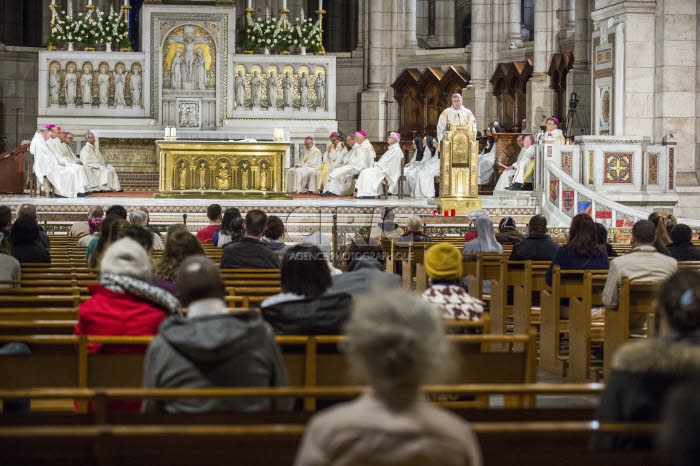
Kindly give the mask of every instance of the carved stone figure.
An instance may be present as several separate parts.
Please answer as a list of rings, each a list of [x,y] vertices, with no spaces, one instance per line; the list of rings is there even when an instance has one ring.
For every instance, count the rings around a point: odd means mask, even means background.
[[[70,66],[67,70],[65,77],[65,91],[66,103],[70,105],[75,104],[76,95],[77,77],[74,66]]]
[[[251,89],[252,107],[260,107],[261,95],[261,79],[257,70],[256,70],[250,80]]]
[[[91,73],[89,70],[85,70],[82,75],[80,80],[81,92],[81,96],[83,105],[91,105],[92,99],[91,90],[93,78]]]
[[[302,108],[308,106],[308,95],[309,91],[308,82],[308,78],[306,72],[303,72],[299,80],[300,98],[300,105]]]
[[[172,89],[178,90],[183,88],[182,83],[182,56],[181,51],[178,50],[175,55],[171,64],[171,69],[170,67],[171,75],[171,85]]]
[[[180,163],[179,172],[179,188],[182,189],[186,189],[187,169],[185,162],[184,161]]]
[[[170,43],[184,44],[184,61],[180,60],[182,62],[181,71],[179,78],[179,87],[173,85],[173,89],[196,89],[194,76],[195,52],[194,48],[195,44],[207,44],[210,40],[205,37],[196,37],[194,26],[184,26],[183,35],[169,38]],[[174,59],[173,64],[176,63]]]
[[[291,76],[289,71],[287,71],[283,80],[283,93],[284,103],[285,107],[292,107],[293,97],[293,92],[292,94],[293,86],[293,79]]]
[[[106,68],[102,67],[98,76],[98,81],[99,93],[100,105],[107,105],[109,97],[109,76],[107,72]]]
[[[278,81],[277,76],[274,71],[270,71],[267,84],[268,89],[269,107],[272,108],[277,108],[277,91]]]
[[[221,162],[221,164],[218,171],[218,175],[216,179],[218,189],[223,189],[221,190],[229,189],[230,185],[230,177],[228,168],[226,162]]]
[[[326,95],[326,86],[325,77],[323,73],[319,73],[315,81],[314,85],[317,97],[317,102],[316,107],[321,109],[325,109],[326,105],[325,101]]]
[[[135,68],[132,75],[130,79],[130,86],[132,102],[132,107],[137,107],[141,106],[141,92],[142,78],[138,68]]]
[[[206,60],[201,50],[197,50],[195,54],[194,69],[194,88],[200,90],[206,90]]]
[[[126,106],[125,95],[125,88],[126,76],[124,72],[123,68],[119,67],[114,75],[115,93],[115,104],[118,106]]]
[[[236,78],[235,79],[236,104],[239,108],[244,106],[245,92],[245,78],[242,71],[240,69]]]
[[[200,185],[200,189],[206,189],[206,170],[207,172],[206,163],[201,161],[199,171]]]
[[[60,86],[61,82],[61,78],[58,72],[57,68],[53,67],[51,72],[49,81],[50,89],[51,104],[59,105]]]
[[[267,189],[267,185],[268,169],[267,165],[263,164],[261,167],[260,180],[260,190],[262,191],[266,191]]]

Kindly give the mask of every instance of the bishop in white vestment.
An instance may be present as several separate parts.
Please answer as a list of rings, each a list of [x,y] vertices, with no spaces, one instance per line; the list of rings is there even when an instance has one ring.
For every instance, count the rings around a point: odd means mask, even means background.
[[[30,145],[30,151],[34,156],[34,171],[40,185],[47,181],[54,187],[55,194],[65,197],[76,197],[80,194],[85,193],[87,181],[84,174],[79,166],[66,164],[55,148],[55,143],[51,142],[51,137],[52,129],[44,128],[36,133]]]
[[[362,170],[356,184],[358,198],[364,198],[378,196],[382,195],[382,182],[386,179],[388,185],[390,186],[398,180],[401,172],[401,165],[404,163],[403,154],[399,144],[400,138],[400,133],[392,132],[388,138],[389,148],[380,158],[373,167]]]
[[[73,151],[70,145],[73,141],[73,133],[60,131],[59,134],[59,139],[63,140],[59,147],[67,164],[74,164],[80,166],[86,178],[88,191],[99,191],[99,181],[90,168],[84,166],[77,155]]]
[[[360,130],[355,133],[355,144],[347,156],[347,164],[340,167],[332,171],[329,175],[328,186],[322,195],[339,196],[344,194],[352,185],[353,176],[370,167],[374,164],[376,154],[371,144],[366,138],[366,132]]]
[[[107,190],[120,191],[121,189],[116,170],[112,166],[107,164],[99,151],[95,146],[95,137],[93,133],[88,133],[86,140],[86,145],[81,149],[80,158],[84,165],[90,169],[97,178],[100,190]]]
[[[501,175],[494,189],[497,190],[520,190],[524,182],[528,182],[526,178],[530,164],[534,163],[535,147],[533,143],[534,139],[532,135],[526,135],[523,139],[523,147],[515,163],[511,166],[506,168]],[[531,183],[532,178],[531,173],[529,177]],[[514,183],[520,183],[518,186]],[[511,186],[511,179],[513,183]]]
[[[316,184],[321,192],[327,187],[329,173],[335,169],[343,165],[346,161],[347,151],[344,145],[340,140],[340,136],[337,132],[333,132],[330,136],[330,141],[331,143],[328,147],[322,164],[313,175],[316,179]]]
[[[444,110],[439,117],[437,125],[437,138],[439,142],[442,140],[443,134],[446,131],[448,122],[451,126],[459,125],[471,125],[474,133],[474,137],[476,137],[476,121],[474,116],[470,110],[462,106],[462,96],[456,92],[452,97],[452,106]]]
[[[305,148],[302,152],[300,163],[287,170],[286,177],[286,192],[292,193],[293,192],[298,193],[315,192],[318,188],[317,183],[318,179],[313,175],[321,165],[322,161],[322,153],[314,144],[313,138],[309,136],[305,139]]]

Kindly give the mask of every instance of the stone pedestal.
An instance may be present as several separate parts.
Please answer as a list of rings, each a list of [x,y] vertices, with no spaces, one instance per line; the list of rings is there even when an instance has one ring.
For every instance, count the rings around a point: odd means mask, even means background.
[[[377,90],[366,90],[361,93],[360,98],[361,115],[360,116],[360,129],[366,131],[368,138],[372,141],[384,141],[387,130],[384,123],[385,107],[382,101],[386,100],[386,92]]]

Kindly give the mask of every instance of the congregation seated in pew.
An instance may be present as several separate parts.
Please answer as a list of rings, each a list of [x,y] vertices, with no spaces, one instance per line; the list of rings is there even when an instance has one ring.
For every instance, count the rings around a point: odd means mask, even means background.
[[[187,229],[185,225],[175,225],[169,232],[166,240],[164,252],[159,263],[155,266],[154,277],[154,284],[159,287],[173,294],[175,293],[175,281],[177,271],[183,260],[190,256],[205,254],[200,242]]]
[[[679,224],[673,228],[670,235],[672,242],[667,248],[671,256],[678,261],[700,261],[700,250],[692,242],[692,231],[688,225],[683,224]]]
[[[328,291],[332,283],[331,274],[322,251],[318,247],[301,244],[290,248],[281,265],[281,284],[282,292],[268,297],[260,305],[262,316],[273,328],[277,334],[307,335],[320,334],[340,334],[351,310],[352,296],[347,293],[333,293]]]
[[[12,256],[20,263],[51,263],[51,256],[47,246],[45,246],[41,240],[41,231],[34,217],[27,215],[22,215],[17,218],[13,224],[10,236],[10,240],[12,249]]]
[[[230,313],[223,299],[226,293],[223,280],[216,264],[204,256],[196,255],[185,259],[178,270],[176,278],[176,293],[183,305],[188,307],[187,318],[175,314],[164,321],[148,348],[145,356],[143,386],[147,388],[181,388],[283,386],[288,384],[286,370],[271,327],[256,312]],[[274,409],[291,409],[293,401],[285,398],[267,399],[198,399],[146,400],[141,407],[144,413],[160,412],[267,411]]]

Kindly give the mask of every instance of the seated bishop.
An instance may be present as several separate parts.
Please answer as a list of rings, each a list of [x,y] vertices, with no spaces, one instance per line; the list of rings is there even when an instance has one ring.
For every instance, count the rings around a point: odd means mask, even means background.
[[[355,144],[350,150],[347,155],[347,162],[329,173],[327,186],[325,191],[320,195],[327,196],[337,196],[344,195],[351,190],[353,177],[362,171],[372,166],[375,160],[376,154],[370,142],[366,137],[366,131],[360,130],[354,133],[355,139]]]
[[[59,130],[59,135],[58,137],[62,142],[56,145],[63,155],[65,163],[81,166],[82,170],[85,175],[87,182],[87,187],[88,191],[99,191],[99,182],[97,178],[90,168],[84,166],[80,159],[73,151],[71,145],[73,141],[73,135],[72,133]]]
[[[524,190],[532,190],[533,186],[535,157],[535,152],[534,137],[531,135],[525,135],[523,138],[523,147],[515,163],[511,166],[505,169],[495,187],[495,190],[511,190],[515,191]],[[510,173],[513,173],[512,178],[512,184],[508,187]]]
[[[322,165],[319,167],[314,175],[317,178],[316,185],[322,193],[327,185],[329,173],[335,169],[341,167],[346,160],[347,152],[344,144],[340,140],[340,134],[334,131],[330,136],[330,140],[331,144],[327,148]]]
[[[356,184],[358,198],[370,198],[382,195],[382,183],[386,180],[389,187],[398,180],[401,172],[401,167],[404,162],[403,153],[399,145],[400,137],[400,133],[392,132],[388,138],[389,148],[380,158],[373,167],[362,170]]]
[[[51,141],[51,136],[54,132],[58,135],[55,125],[48,125],[36,133],[30,145],[30,151],[34,157],[34,172],[40,185],[49,183],[53,186],[55,194],[62,197],[76,197],[85,195],[87,188],[87,181],[81,166],[67,164],[56,148],[55,143]]]
[[[288,169],[286,175],[286,192],[291,193],[299,193],[316,192],[319,188],[317,185],[319,178],[315,175],[322,162],[322,153],[315,145],[312,137],[308,136],[305,140],[305,147],[302,151],[300,162],[296,164],[293,168]]]
[[[104,190],[121,191],[119,180],[114,167],[106,163],[102,155],[95,145],[95,137],[93,133],[88,133],[86,137],[86,145],[81,149],[80,158],[84,166],[88,167],[92,171],[98,182],[100,190]]]

